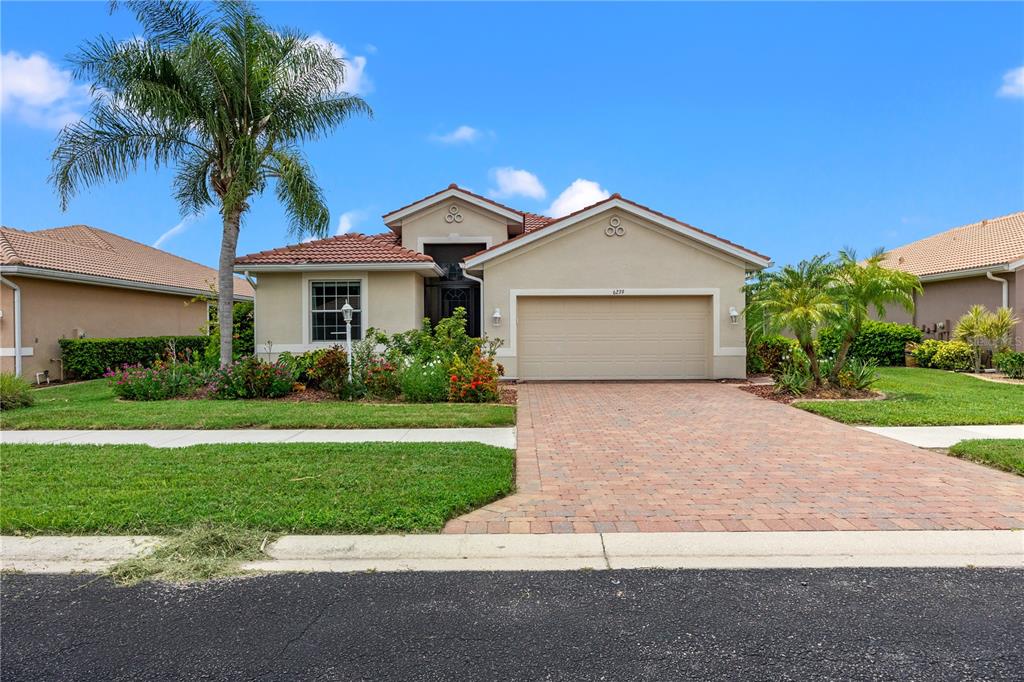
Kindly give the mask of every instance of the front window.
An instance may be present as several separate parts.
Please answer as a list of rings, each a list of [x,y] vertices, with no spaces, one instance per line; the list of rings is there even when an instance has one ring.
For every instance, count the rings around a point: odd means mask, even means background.
[[[352,322],[352,340],[358,340],[362,338],[361,282],[357,280],[352,281],[311,281],[311,334],[313,342],[344,342],[346,338],[346,329],[342,309],[347,300],[354,310]]]

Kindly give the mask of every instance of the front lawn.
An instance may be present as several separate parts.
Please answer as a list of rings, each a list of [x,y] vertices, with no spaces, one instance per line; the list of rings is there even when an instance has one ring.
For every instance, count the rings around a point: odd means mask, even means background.
[[[873,387],[887,394],[886,400],[860,402],[840,401],[814,402],[794,402],[795,406],[845,423],[881,426],[1006,424],[1024,423],[1024,386],[983,381],[973,377],[932,369],[897,367],[879,368],[881,380]]]
[[[515,407],[510,405],[449,403],[429,404],[382,404],[338,401],[300,402],[281,400],[173,400],[137,402],[117,400],[103,379],[34,391],[35,406],[4,411],[0,423],[4,429],[219,429],[242,428],[435,428],[508,426],[515,424]]]
[[[950,454],[1024,476],[1024,439],[982,439],[962,441],[949,449]]]
[[[4,493],[0,502],[0,533],[103,534],[165,534],[180,531],[198,522],[282,533],[363,533],[439,531],[447,520],[512,492],[514,484],[514,454],[511,450],[473,443],[361,443],[357,444],[259,444],[207,445],[176,449],[160,449],[134,445],[97,446],[81,445],[5,445],[1,465]]]

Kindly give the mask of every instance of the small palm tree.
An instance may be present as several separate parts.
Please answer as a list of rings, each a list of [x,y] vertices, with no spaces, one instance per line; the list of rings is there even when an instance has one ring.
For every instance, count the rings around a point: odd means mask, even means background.
[[[1011,308],[1001,307],[994,313],[990,312],[984,305],[974,305],[959,320],[954,330],[954,339],[973,345],[975,352],[975,372],[981,372],[981,349],[982,343],[987,341],[992,347],[993,352],[1000,352],[1011,347],[1010,339],[1014,329],[1019,320]]]
[[[842,309],[831,293],[835,267],[828,262],[828,255],[819,255],[808,261],[802,261],[796,266],[786,266],[779,271],[768,276],[768,281],[759,288],[751,303],[774,334],[787,329],[792,332],[808,358],[814,387],[823,385],[815,344],[818,331],[834,319]]]
[[[297,146],[304,141],[321,137],[353,116],[372,113],[362,98],[342,93],[346,64],[326,47],[295,31],[270,29],[248,2],[222,2],[212,5],[176,0],[153,1],[138,0],[123,3],[138,18],[144,32],[140,39],[120,42],[106,36],[84,44],[73,60],[77,77],[91,80],[96,101],[85,119],[64,128],[58,136],[51,177],[64,209],[78,191],[107,180],[121,180],[144,165],[175,167],[174,194],[184,214],[198,214],[210,206],[217,206],[223,220],[218,283],[218,306],[221,364],[232,361],[233,267],[241,222],[252,197],[263,192],[269,182],[274,181],[277,198],[285,205],[293,233],[325,236],[329,228],[329,213],[313,172]]]
[[[1008,307],[1000,307],[990,318],[985,330],[985,337],[993,346],[995,352],[1010,350],[1013,345],[1012,339],[1015,327],[1020,322],[1020,318],[1015,315],[1013,309]]]
[[[844,312],[836,321],[842,336],[836,357],[830,372],[829,381],[834,384],[846,363],[850,348],[873,310],[879,318],[885,318],[887,305],[899,305],[910,313],[915,309],[914,293],[924,293],[919,279],[916,275],[884,267],[885,253],[881,248],[864,261],[858,260],[855,250],[848,248],[840,251],[834,282],[831,288],[832,294]]]

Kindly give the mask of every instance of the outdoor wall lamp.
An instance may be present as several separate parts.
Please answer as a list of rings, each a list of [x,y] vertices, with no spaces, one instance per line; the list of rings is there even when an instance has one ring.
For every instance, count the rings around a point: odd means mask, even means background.
[[[737,324],[739,320],[739,312],[735,307],[731,306],[729,309],[729,314],[731,324]]]
[[[492,315],[492,322],[494,327],[500,326],[502,319],[502,315],[500,309],[496,307]]]

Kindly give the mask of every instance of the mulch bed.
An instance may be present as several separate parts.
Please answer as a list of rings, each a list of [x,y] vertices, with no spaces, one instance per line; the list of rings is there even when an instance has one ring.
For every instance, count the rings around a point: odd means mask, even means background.
[[[517,387],[515,384],[504,382],[499,383],[500,404],[504,404],[515,405],[517,402]]]
[[[774,385],[744,385],[740,389],[765,399],[787,404],[791,403],[797,400],[870,400],[882,397],[880,393],[868,390],[840,390],[832,388],[824,388],[810,391],[800,396],[795,396],[791,394],[777,391]]]

